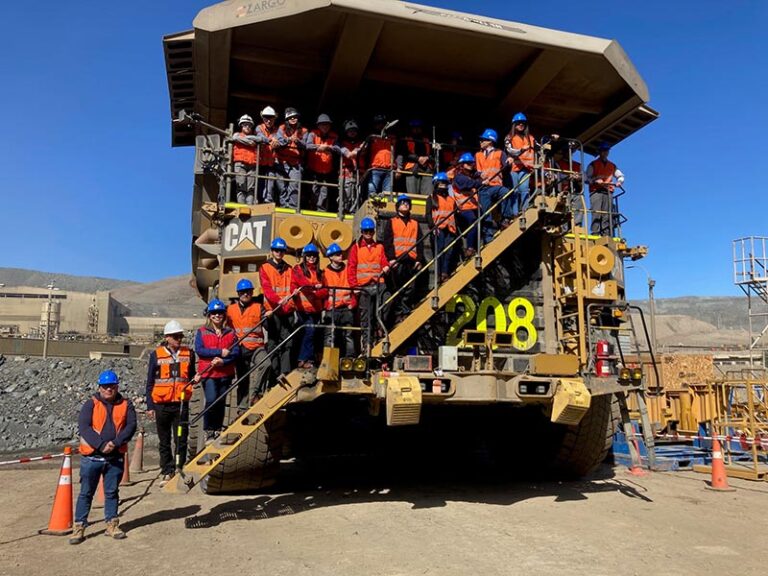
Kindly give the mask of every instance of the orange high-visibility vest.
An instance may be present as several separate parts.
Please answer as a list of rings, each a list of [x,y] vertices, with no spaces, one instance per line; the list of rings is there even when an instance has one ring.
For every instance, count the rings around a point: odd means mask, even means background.
[[[270,166],[274,165],[276,156],[274,151],[269,144],[259,144],[259,166]],[[274,127],[271,132],[270,130],[264,122],[255,129],[254,133],[259,133],[267,139],[271,139],[276,137],[276,130]]]
[[[407,252],[409,257],[416,260],[418,256],[415,248],[418,236],[418,222],[412,218],[408,218],[406,223],[401,217],[396,217],[391,220],[395,256],[398,257]]]
[[[379,242],[374,242],[370,244],[358,242],[357,282],[359,286],[365,286],[374,282],[378,279],[378,283],[383,283],[385,279],[381,276],[382,270],[381,262],[384,257],[384,246]]]
[[[119,402],[113,404],[111,416],[117,436],[125,426],[127,421],[128,402],[125,398],[121,398]],[[103,429],[109,414],[103,403],[96,398],[92,398],[94,405],[91,426],[99,435]],[[88,455],[92,454],[96,451],[97,447],[91,447],[81,436],[79,450],[81,455]],[[127,443],[117,449],[121,453],[126,453],[128,448]]]
[[[262,305],[257,302],[251,302],[247,307],[243,307],[237,302],[229,305],[227,309],[227,316],[229,325],[233,328],[240,343],[243,347],[249,350],[253,350],[264,346],[264,336],[262,327],[259,324],[262,318]]]
[[[169,350],[164,346],[160,346],[156,349],[157,363],[154,384],[151,395],[154,403],[170,403],[182,401],[182,393],[184,400],[189,400],[192,395],[192,385],[189,380],[191,350],[186,347],[180,347],[175,361]]]
[[[288,264],[283,269],[282,274],[269,260],[260,267],[260,273],[265,275],[268,279],[275,294],[278,298],[280,302],[291,293],[292,269]],[[267,310],[272,310],[274,305],[265,297],[264,303]],[[286,313],[292,311],[292,306],[283,306],[282,311]]]
[[[476,168],[480,173],[483,179],[490,179],[489,185],[497,186],[502,184],[502,178],[500,171],[502,167],[502,151],[498,149],[493,149],[488,155],[482,150],[476,153],[475,157],[476,161]]]
[[[596,158],[590,165],[592,168],[592,174],[589,186],[590,192],[597,190],[606,190],[613,192],[615,187],[611,182],[613,181],[614,175],[617,169],[616,165],[609,160],[604,163],[600,158]],[[602,184],[597,184],[593,181],[597,179],[602,179],[604,183]]]
[[[456,227],[454,214],[457,206],[456,201],[452,196],[448,195],[444,196],[436,193],[432,198],[432,218],[436,225],[437,229],[441,230],[447,228],[451,233],[456,233]]]
[[[454,183],[452,186],[452,191],[459,211],[473,210],[477,210],[479,206],[478,201],[477,191],[475,190],[461,191]]]
[[[338,288],[349,288],[349,283],[346,265],[342,264],[341,269],[337,270],[330,266],[324,268],[324,284],[329,288],[336,288],[336,290],[329,290],[325,305],[325,310],[331,310],[335,308],[346,307],[352,308],[353,304],[353,294],[351,290]]]
[[[239,162],[251,165],[255,164],[257,160],[256,146],[248,146],[236,141],[233,144],[233,162]],[[237,133],[236,136],[241,136],[243,133]]]
[[[356,155],[355,157],[349,158],[343,157],[342,160],[344,176],[347,179],[354,178],[359,170],[361,173],[365,168],[362,156]],[[347,149],[351,152],[358,148],[363,143],[359,140],[353,141],[345,139],[345,140],[340,141],[340,146]]]
[[[277,159],[293,166],[301,164],[302,156],[303,158],[304,149],[299,147],[297,142],[293,141],[289,141],[288,145],[277,149]],[[304,140],[307,132],[305,128],[299,127],[290,137],[287,132],[287,125],[283,124],[280,129],[287,138],[294,136],[300,141]]]
[[[309,150],[307,157],[307,168],[312,171],[319,174],[327,174],[333,172],[333,153],[328,151],[321,152],[316,150]],[[336,142],[338,137],[334,132],[330,131],[324,137],[317,129],[310,132],[309,141],[314,144],[319,145],[332,145]]]
[[[529,171],[533,170],[535,155],[534,146],[535,140],[531,134],[525,135],[514,134],[510,139],[511,146],[516,149],[525,149],[520,155],[513,159],[512,170],[516,172],[524,170]]]
[[[388,136],[384,138],[376,137],[372,138],[369,145],[370,151],[371,167],[379,169],[391,169],[393,166],[392,148],[395,140],[394,136]]]
[[[406,146],[408,151],[410,155],[416,155],[416,141],[411,137],[406,137]],[[428,138],[424,137],[422,141],[425,147],[425,151],[424,156],[431,156],[432,150],[431,143]],[[412,170],[416,166],[416,162],[409,161],[405,163],[404,168],[406,170]]]

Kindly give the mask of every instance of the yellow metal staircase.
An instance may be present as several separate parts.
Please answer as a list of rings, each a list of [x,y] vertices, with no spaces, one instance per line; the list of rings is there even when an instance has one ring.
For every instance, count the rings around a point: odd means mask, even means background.
[[[295,370],[286,376],[280,378],[277,384],[227,428],[214,442],[207,446],[183,467],[182,472],[174,476],[162,490],[169,493],[187,492],[202,480],[218,466],[248,438],[266,423],[269,418],[295,397],[301,388],[315,383],[314,377],[307,379],[308,372]]]
[[[542,202],[544,206],[532,206],[525,211],[524,218],[515,218],[509,226],[500,232],[487,244],[482,248],[479,254],[483,266],[479,270],[473,261],[469,260],[460,265],[451,277],[438,287],[437,291],[432,291],[402,322],[398,323],[386,337],[375,344],[371,352],[372,357],[385,356],[400,346],[422,326],[455,295],[475,278],[528,230],[537,225],[542,212],[553,212],[558,202],[558,198],[544,197],[536,202]]]

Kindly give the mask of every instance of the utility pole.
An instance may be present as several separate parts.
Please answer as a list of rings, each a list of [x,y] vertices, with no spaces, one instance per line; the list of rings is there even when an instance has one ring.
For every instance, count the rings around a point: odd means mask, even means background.
[[[59,289],[55,287],[55,283],[53,280],[47,285],[48,295],[46,311],[46,316],[43,346],[43,359],[47,359],[47,354],[51,323],[51,313],[53,298],[53,291]]]
[[[654,355],[657,349],[656,324],[656,311],[654,293],[654,289],[656,282],[645,267],[639,264],[632,264],[626,268],[637,268],[642,270],[647,276],[648,295],[650,318],[650,333],[651,339],[650,346]]]

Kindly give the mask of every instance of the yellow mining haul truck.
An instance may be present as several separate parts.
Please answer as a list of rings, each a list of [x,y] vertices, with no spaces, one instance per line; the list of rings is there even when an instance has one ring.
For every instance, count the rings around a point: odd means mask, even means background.
[[[404,134],[408,119],[422,119],[436,170],[449,169],[444,152],[477,151],[477,137],[485,128],[496,127],[502,140],[514,112],[523,111],[538,142],[528,201],[510,222],[499,223],[499,207],[518,193],[518,189],[482,208],[480,236],[487,239],[473,254],[465,232],[455,244],[463,256],[447,278],[435,273],[436,250],[425,241],[426,265],[415,282],[419,298],[406,317],[384,319],[387,306],[401,297],[403,286],[390,286],[390,298],[376,303],[377,327],[371,347],[355,358],[340,358],[339,349],[324,348],[319,369],[285,373],[245,414],[231,410],[228,428],[208,447],[200,444],[199,421],[192,418],[190,461],[167,489],[178,490],[201,482],[208,492],[253,490],[273,483],[283,453],[286,426],[295,414],[312,415],[315,435],[325,426],[365,414],[375,426],[417,425],[436,412],[459,418],[470,412],[495,420],[493,444],[501,457],[517,443],[509,431],[515,427],[536,444],[537,466],[548,466],[570,476],[586,474],[605,457],[616,422],[614,398],[642,387],[638,374],[622,367],[619,334],[628,330],[623,259],[643,257],[643,247],[629,248],[621,233],[622,216],[615,198],[608,215],[611,230],[598,236],[588,233],[591,215],[579,177],[600,142],[617,143],[655,119],[646,86],[617,42],[393,0],[245,0],[215,4],[196,15],[193,30],[166,36],[164,43],[171,104],[173,146],[196,146],[192,220],[192,265],[201,298],[234,298],[236,281],[248,277],[256,286],[273,237],[285,238],[291,265],[304,244],[352,246],[364,217],[373,217],[380,228],[395,212],[394,200],[404,179],[400,165],[390,167],[394,190],[367,196],[367,173],[361,165],[330,183],[331,190],[355,197],[331,212],[303,209],[313,182],[303,182],[299,207],[235,203],[231,136],[240,117],[273,106],[280,114],[289,106],[300,110],[311,129],[318,113],[330,114],[341,133],[343,119],[356,119],[367,142],[385,135],[368,128],[374,114],[387,114],[389,134]],[[414,195],[414,213],[428,238],[424,196]],[[559,146],[568,164],[559,168],[550,159]],[[194,398],[192,413],[200,412],[201,399]]]

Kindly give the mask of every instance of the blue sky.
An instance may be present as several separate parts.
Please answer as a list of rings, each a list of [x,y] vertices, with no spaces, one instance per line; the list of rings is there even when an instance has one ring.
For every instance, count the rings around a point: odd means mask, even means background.
[[[55,272],[147,281],[189,272],[191,150],[170,148],[168,99],[161,42],[163,34],[188,29],[196,12],[211,2],[184,0],[160,2],[136,0],[114,4],[82,1],[15,3],[4,6],[4,29],[0,39],[0,107],[3,111],[4,142],[0,159],[5,240],[0,265]],[[649,86],[652,106],[661,112],[662,118],[615,148],[611,156],[627,175],[627,196],[621,209],[631,218],[623,231],[632,244],[648,244],[651,254],[642,263],[657,281],[657,297],[739,294],[732,284],[731,240],[748,235],[767,235],[768,192],[762,150],[768,130],[768,49],[764,41],[768,4],[760,0],[645,2],[531,2],[430,0],[424,3],[585,34],[618,39]],[[645,296],[644,271],[630,271],[630,298]]]

